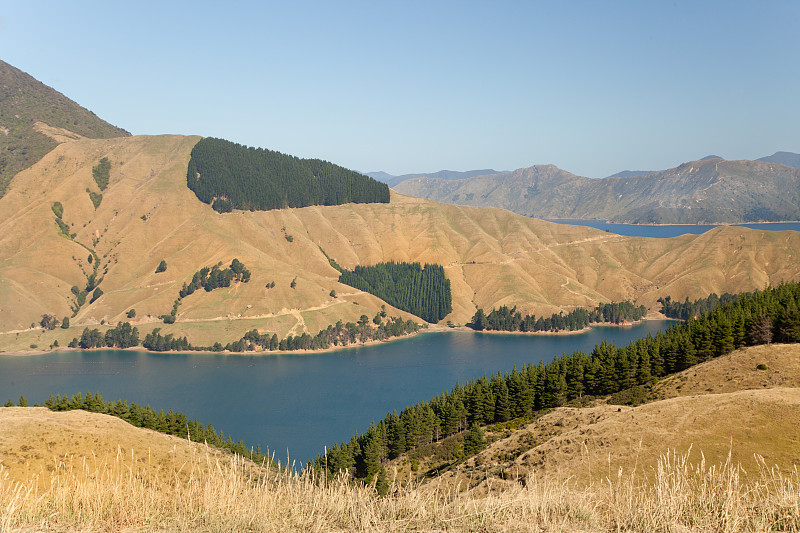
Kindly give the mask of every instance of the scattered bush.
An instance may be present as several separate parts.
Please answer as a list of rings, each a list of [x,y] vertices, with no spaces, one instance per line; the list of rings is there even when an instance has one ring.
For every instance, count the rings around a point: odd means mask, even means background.
[[[96,166],[93,167],[92,174],[94,179],[101,191],[105,190],[108,185],[110,177],[110,172],[111,164],[107,157],[103,157]]]
[[[91,200],[93,204],[95,209],[97,209],[101,203],[103,197],[101,193],[96,193],[92,191],[89,191],[88,193]]]
[[[98,299],[103,295],[103,292],[101,288],[97,287],[94,291],[90,300],[90,304],[94,302]]]

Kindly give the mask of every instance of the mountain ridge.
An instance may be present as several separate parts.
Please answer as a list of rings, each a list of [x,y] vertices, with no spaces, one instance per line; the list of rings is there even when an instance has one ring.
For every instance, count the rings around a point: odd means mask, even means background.
[[[442,170],[431,173],[413,173],[395,176],[382,171],[371,172],[365,173],[365,175],[386,183],[391,187],[408,179],[419,177],[427,177],[436,179],[453,180],[459,180],[477,176],[493,174],[504,174],[508,171],[497,171],[493,169],[479,169],[481,170],[458,171]]]
[[[394,186],[398,192],[442,202],[505,208],[523,215],[541,218],[604,219],[615,222],[659,224],[678,223],[731,223],[800,220],[800,169],[764,161],[728,161],[718,157],[681,164],[675,168],[636,176],[595,179],[581,177],[549,165],[538,165],[503,175],[483,176],[452,182],[427,178],[413,178]]]
[[[56,146],[57,141],[39,131],[36,123],[43,123],[50,127],[61,128],[83,137],[102,138],[129,136],[129,132],[108,123],[54,89],[40,82],[28,74],[0,60],[0,196],[1,198],[13,177],[21,170],[28,168]]]

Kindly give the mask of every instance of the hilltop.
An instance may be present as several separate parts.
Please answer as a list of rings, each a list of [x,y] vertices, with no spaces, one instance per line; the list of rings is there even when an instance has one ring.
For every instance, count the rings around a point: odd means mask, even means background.
[[[143,334],[155,327],[188,337],[195,345],[234,341],[253,328],[280,335],[314,333],[338,320],[355,321],[362,315],[374,316],[385,302],[337,282],[339,274],[329,259],[348,269],[390,260],[441,264],[452,287],[452,313],[442,320],[465,324],[479,307],[518,306],[523,312],[548,313],[627,299],[652,307],[661,295],[679,299],[700,294],[746,291],[800,277],[800,236],[795,232],[766,232],[724,226],[702,235],[665,239],[630,238],[595,230],[533,220],[502,210],[440,204],[392,193],[389,204],[347,204],[259,212],[241,211],[219,214],[186,187],[186,170],[191,150],[200,138],[179,136],[139,136],[100,140],[65,140],[29,169],[19,173],[0,203],[0,327],[0,348],[25,351],[32,344],[46,347],[56,340],[63,346],[86,326],[121,322],[132,308]],[[202,291],[183,299],[174,325],[162,324],[157,316],[169,313],[181,288],[200,269],[236,258],[252,270],[251,282],[208,293]],[[84,285],[94,272],[104,295],[71,314],[77,300],[70,287]],[[71,317],[72,329],[49,331],[30,327],[46,313]],[[92,171],[104,157],[109,163],[108,187],[101,192]],[[389,315],[410,318],[408,314],[388,307]],[[162,259],[168,266],[165,272],[154,272]],[[103,196],[96,208],[91,194]],[[60,219],[54,210],[56,202],[62,207]]]
[[[597,219],[623,223],[665,224],[729,223],[800,220],[800,169],[767,160],[751,161],[728,161],[711,156],[702,160],[685,163],[672,169],[643,174],[631,173],[599,179],[593,179],[577,176],[551,165],[539,165],[505,174],[481,176],[455,181],[438,180],[424,177],[409,179],[393,187],[400,193],[454,204],[499,207],[527,216],[546,218]]]
[[[57,141],[41,131],[42,127],[63,128],[66,138],[111,138],[131,135],[126,131],[111,125],[55,90],[43,84],[24,72],[0,60],[0,198],[3,194],[14,175],[21,170],[29,167],[57,145]]]

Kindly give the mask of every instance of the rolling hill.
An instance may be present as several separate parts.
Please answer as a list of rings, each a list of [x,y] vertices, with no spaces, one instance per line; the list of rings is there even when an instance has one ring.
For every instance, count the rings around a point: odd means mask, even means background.
[[[681,165],[676,168],[647,174],[592,179],[576,176],[551,165],[542,165],[517,170],[511,173],[474,177],[454,182],[421,177],[407,180],[393,187],[400,193],[447,203],[504,208],[523,215],[543,218],[598,219],[624,223],[662,224],[729,223],[800,220],[800,169],[768,161],[729,161],[711,157]]]
[[[353,204],[255,212],[216,213],[186,187],[186,167],[191,149],[200,137],[166,136],[137,136],[102,140],[84,139],[64,141],[31,168],[19,173],[0,205],[0,350],[29,350],[31,344],[46,347],[56,339],[63,346],[86,326],[121,322],[133,308],[142,334],[154,327],[189,337],[194,344],[232,341],[253,328],[280,335],[314,333],[338,320],[355,321],[363,314],[373,316],[385,302],[337,282],[339,272],[331,266],[328,256],[345,268],[391,260],[442,264],[451,283],[453,312],[444,319],[465,324],[479,308],[516,305],[524,312],[547,313],[627,299],[652,307],[661,295],[681,299],[699,294],[745,291],[800,278],[800,236],[795,232],[765,232],[724,226],[702,235],[665,239],[630,238],[595,230],[533,220],[503,210],[440,204],[392,193],[390,204]],[[183,299],[175,324],[165,325],[156,317],[169,312],[181,287],[201,268],[229,262],[236,257],[252,271],[252,281],[209,293],[201,291]],[[46,331],[34,326],[44,313],[69,317],[76,299],[70,288],[83,286],[95,268],[104,295],[71,316],[71,330]],[[91,172],[103,157],[110,162],[109,184],[96,208],[88,192],[99,191]],[[62,221],[74,239],[61,232],[53,207],[56,201],[63,207]],[[165,272],[154,272],[162,259],[169,265]],[[390,308],[393,316],[410,316]]]
[[[0,60],[0,198],[14,175],[21,170],[29,167],[57,145],[57,141],[41,132],[41,125],[65,129],[67,137],[109,138],[131,135],[127,132],[100,119],[90,111],[80,106],[60,93],[38,81],[29,75]]]

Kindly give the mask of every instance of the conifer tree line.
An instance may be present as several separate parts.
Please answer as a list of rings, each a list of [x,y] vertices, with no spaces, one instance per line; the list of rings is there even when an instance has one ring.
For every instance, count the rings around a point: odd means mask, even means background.
[[[187,184],[200,200],[210,205],[220,212],[227,212],[234,208],[246,210],[265,210],[316,205],[340,205],[346,203],[389,203],[390,194],[388,186],[369,177],[322,160],[314,159],[302,159],[267,149],[248,147],[218,138],[204,138],[197,143],[192,150],[187,172]]]
[[[707,297],[698,299],[691,303],[688,297],[682,302],[673,301],[669,296],[660,298],[657,300],[662,306],[662,310],[663,314],[670,318],[685,320],[713,310],[720,304],[729,302],[734,300],[739,296],[729,293],[725,293],[719,296],[714,292]]]
[[[639,321],[647,314],[647,308],[643,306],[637,306],[629,301],[616,303],[601,304],[592,310],[582,308],[571,311],[565,315],[553,313],[550,317],[537,317],[533,314],[524,316],[517,310],[516,306],[510,309],[506,306],[502,306],[498,309],[494,309],[487,315],[483,309],[479,308],[467,326],[478,331],[515,331],[528,332],[549,331],[554,332],[563,330],[576,331],[583,329],[594,323],[611,323],[618,324],[625,321]]]
[[[641,338],[621,348],[606,342],[596,346],[590,354],[580,351],[554,359],[551,363],[530,364],[505,374],[498,373],[470,381],[432,399],[389,414],[362,434],[353,436],[350,441],[335,445],[315,460],[315,468],[327,470],[331,476],[345,469],[356,479],[370,480],[382,470],[382,463],[418,446],[435,442],[473,426],[502,422],[521,417],[527,417],[539,410],[558,407],[583,396],[603,396],[651,383],[660,378],[744,346],[775,342],[800,343],[800,283],[788,283],[764,291],[736,296],[709,311],[660,333]]]
[[[398,317],[386,317],[385,312],[378,312],[372,320],[364,314],[357,323],[339,321],[313,336],[306,333],[296,336],[290,335],[280,340],[277,335],[261,334],[255,329],[248,332],[240,339],[223,345],[219,341],[210,346],[193,346],[186,337],[176,337],[172,334],[161,335],[161,328],[154,328],[141,342],[142,347],[148,350],[157,352],[174,351],[240,352],[257,351],[272,351],[317,350],[377,340],[384,340],[417,332],[421,326],[410,320],[405,321]],[[80,338],[75,338],[69,343],[68,347],[85,349],[100,348],[126,348],[140,346],[138,327],[131,327],[129,322],[120,322],[116,327],[108,330],[103,334],[100,330],[85,328]]]
[[[415,315],[430,323],[436,323],[452,311],[452,298],[449,280],[445,276],[443,266],[435,264],[426,264],[423,268],[419,262],[412,263],[400,262],[386,262],[370,266],[356,266],[353,271],[341,270],[339,282],[374,295],[395,307]]]
[[[124,349],[125,348],[134,347],[139,345],[139,333],[138,328],[134,327],[128,322],[119,322],[117,326],[108,330],[103,334],[97,329],[84,328],[80,339],[74,337],[67,347],[86,349],[107,347]]]
[[[206,443],[211,446],[226,450],[259,463],[272,463],[271,459],[261,451],[260,444],[254,449],[248,449],[242,441],[234,441],[231,436],[227,436],[221,431],[217,432],[211,424],[205,426],[194,419],[190,420],[183,412],[170,410],[166,413],[162,410],[157,411],[149,406],[142,406],[121,400],[113,401],[105,401],[99,392],[87,392],[85,396],[79,393],[70,397],[50,394],[43,405],[53,411],[83,410],[115,416],[137,427],[145,428],[197,442]],[[20,406],[28,406],[23,396],[20,400]]]
[[[382,340],[417,332],[421,326],[410,320],[405,321],[397,317],[390,317],[384,321],[379,319],[380,313],[372,321],[377,327],[372,326],[368,317],[363,314],[358,323],[338,321],[335,325],[330,325],[313,336],[306,333],[296,336],[290,335],[281,340],[276,334],[261,334],[255,329],[248,332],[240,339],[224,345],[218,342],[210,346],[193,346],[185,337],[175,337],[171,334],[161,335],[160,328],[156,328],[144,338],[141,346],[151,351],[210,351],[215,352],[228,351],[232,352],[269,351],[321,350],[336,346],[347,346],[355,343]]]

